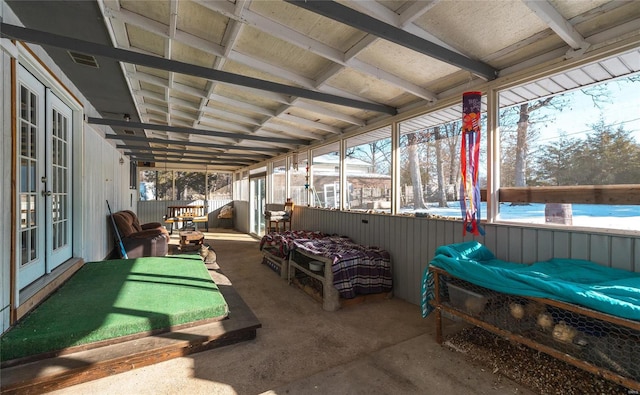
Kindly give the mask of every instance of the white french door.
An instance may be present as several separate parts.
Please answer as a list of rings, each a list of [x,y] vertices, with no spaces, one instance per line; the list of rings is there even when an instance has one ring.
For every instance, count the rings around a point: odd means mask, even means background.
[[[72,256],[71,231],[71,138],[72,110],[49,90],[47,90],[46,103],[47,112],[46,121],[47,129],[45,150],[46,154],[45,171],[46,182],[41,184],[44,189],[46,218],[51,220],[47,221],[46,244],[46,271],[49,272]]]
[[[19,266],[18,275],[18,288],[22,289],[72,256],[71,235],[71,197],[70,193],[71,171],[71,130],[72,111],[21,65],[18,74],[18,111],[16,115],[18,139],[17,156],[19,171],[17,175],[18,195],[17,199],[18,237],[17,261]]]

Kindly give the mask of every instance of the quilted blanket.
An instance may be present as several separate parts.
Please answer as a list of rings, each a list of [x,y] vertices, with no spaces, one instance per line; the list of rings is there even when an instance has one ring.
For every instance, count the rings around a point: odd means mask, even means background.
[[[259,245],[260,250],[267,249],[272,254],[281,258],[288,258],[290,252],[293,247],[293,241],[297,239],[315,239],[327,237],[328,235],[322,232],[317,231],[295,230],[294,231],[272,232],[263,236]]]
[[[302,250],[308,254],[328,258],[332,261],[333,284],[343,298],[353,298],[358,295],[390,292],[393,286],[390,254],[385,250],[376,247],[360,245],[345,237],[331,236],[322,239],[310,240],[299,239],[294,241],[295,248]]]
[[[454,276],[489,289],[508,294],[545,298],[571,303],[612,315],[633,320],[640,320],[640,273],[606,267],[590,261],[574,259],[555,259],[527,264],[508,262],[497,259],[491,251],[476,241],[467,242],[442,246],[438,248],[430,265],[441,268]],[[429,302],[433,297],[433,283],[432,275],[427,268],[423,276],[421,305],[423,316],[428,315],[432,309]]]

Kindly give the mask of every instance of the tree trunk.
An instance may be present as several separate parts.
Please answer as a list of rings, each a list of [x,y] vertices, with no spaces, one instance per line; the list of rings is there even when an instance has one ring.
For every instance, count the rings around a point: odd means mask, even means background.
[[[407,135],[408,143],[407,149],[409,162],[409,166],[414,198],[414,209],[425,209],[426,207],[423,196],[423,191],[420,172],[418,151],[417,147],[418,141],[417,137],[415,133],[411,133]]]
[[[456,202],[460,198],[459,194],[460,190],[459,186],[461,174],[460,173],[459,165],[460,157],[459,159],[460,135],[460,125],[457,121],[456,123],[445,125],[445,131],[448,137],[447,141],[449,160],[449,176],[448,185],[455,185],[453,193],[453,197]]]
[[[444,165],[442,157],[442,142],[440,134],[440,127],[437,125],[434,129],[435,142],[436,158],[436,166],[438,189],[438,203],[439,207],[448,207],[447,202],[445,187],[444,176]]]
[[[529,107],[528,103],[520,105],[519,120],[517,126],[517,141],[515,150],[516,150],[514,182],[514,187],[522,187],[526,186],[526,175],[525,169],[527,149],[527,137],[529,122]]]

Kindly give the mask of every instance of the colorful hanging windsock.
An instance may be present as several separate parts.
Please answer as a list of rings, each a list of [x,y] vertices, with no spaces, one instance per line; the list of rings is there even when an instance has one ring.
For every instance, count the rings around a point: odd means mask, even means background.
[[[463,221],[463,235],[470,231],[473,235],[484,235],[484,231],[480,226],[480,189],[478,183],[478,177],[479,157],[481,130],[480,118],[481,114],[481,92],[465,92],[463,95],[462,106],[463,118],[461,152],[461,170],[460,203]]]

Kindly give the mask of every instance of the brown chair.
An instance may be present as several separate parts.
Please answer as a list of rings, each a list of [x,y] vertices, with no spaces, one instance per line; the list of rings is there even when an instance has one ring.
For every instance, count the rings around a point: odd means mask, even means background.
[[[168,251],[169,236],[167,230],[159,223],[153,223],[140,224],[137,215],[129,210],[114,212],[113,217],[118,231],[128,258],[133,258],[155,256],[163,256],[167,255]],[[118,243],[117,237],[114,231],[114,240]],[[116,251],[119,251],[117,244],[116,245]]]

